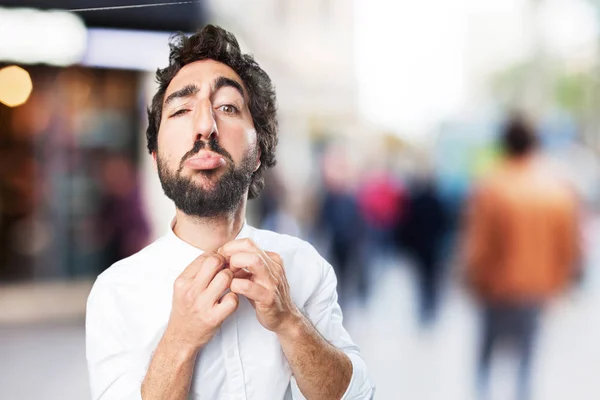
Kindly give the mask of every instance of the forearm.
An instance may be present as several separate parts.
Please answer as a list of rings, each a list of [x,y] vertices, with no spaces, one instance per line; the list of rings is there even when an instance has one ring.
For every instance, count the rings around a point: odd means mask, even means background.
[[[174,400],[184,400],[188,398],[197,352],[183,349],[163,336],[154,353],[141,389],[143,400],[165,399]]]
[[[341,351],[326,341],[305,317],[300,317],[287,329],[278,335],[283,351],[289,363],[299,388],[303,395],[309,399],[333,399],[338,400],[342,398],[350,382],[352,375],[352,364],[349,358]]]

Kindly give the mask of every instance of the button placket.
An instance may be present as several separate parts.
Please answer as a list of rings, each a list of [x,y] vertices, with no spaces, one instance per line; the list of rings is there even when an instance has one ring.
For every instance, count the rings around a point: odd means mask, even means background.
[[[246,395],[244,378],[242,370],[241,359],[239,355],[238,330],[237,324],[238,326],[237,316],[234,314],[224,323],[223,330],[222,354],[224,354],[224,362],[226,369],[231,393],[235,399],[245,400],[247,399]]]

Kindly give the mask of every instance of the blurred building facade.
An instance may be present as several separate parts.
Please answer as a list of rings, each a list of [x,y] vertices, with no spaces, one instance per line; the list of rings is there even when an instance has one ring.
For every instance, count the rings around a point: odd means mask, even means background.
[[[0,3],[0,74],[6,75],[16,63],[30,80],[29,92],[19,104],[9,101],[24,87],[12,77],[3,78],[0,90],[0,268],[0,283],[55,280],[92,279],[113,263],[141,249],[151,238],[150,218],[143,202],[142,182],[139,177],[140,149],[145,143],[144,99],[140,99],[146,71],[159,67],[151,61],[160,56],[162,62],[168,56],[167,38],[173,30],[191,31],[206,20],[203,2],[191,2],[177,6],[133,8],[124,10],[82,10],[79,2],[69,0],[52,2],[6,0]],[[110,1],[94,4],[86,3],[86,8],[122,6],[122,2]],[[160,2],[134,2],[130,5]]]
[[[6,12],[25,6],[46,10],[50,5],[68,8],[82,7],[79,1],[0,0],[0,102],[3,68],[16,63],[30,74],[34,87],[25,105],[10,107],[0,103],[0,283],[57,280],[68,283],[23,291],[2,289],[2,321],[26,321],[25,313],[58,320],[72,304],[69,316],[82,316],[87,286],[73,286],[73,280],[83,278],[88,285],[102,269],[165,232],[175,210],[163,193],[145,144],[146,108],[156,89],[154,71],[168,63],[168,37],[175,29],[189,32],[209,21],[235,33],[244,51],[251,52],[275,82],[279,106],[280,128],[279,163],[259,200],[251,202],[248,221],[303,236],[316,243],[319,202],[325,197],[324,167],[329,150],[338,148],[348,161],[331,170],[349,198],[371,192],[366,209],[387,214],[393,201],[377,201],[388,190],[370,191],[364,183],[384,181],[406,195],[416,194],[410,182],[426,175],[437,185],[445,213],[448,237],[456,236],[472,182],[495,167],[501,158],[496,139],[507,110],[520,107],[532,116],[539,128],[544,156],[552,161],[554,174],[567,176],[582,201],[585,276],[579,293],[560,298],[548,318],[534,381],[535,399],[597,398],[598,382],[587,373],[600,368],[600,357],[592,345],[600,330],[596,309],[600,300],[597,241],[600,229],[597,216],[600,188],[598,92],[599,0],[514,0],[487,2],[472,0],[427,0],[416,2],[317,0],[204,1],[176,6],[80,13],[79,40],[48,48],[83,48],[77,59],[60,65],[40,58],[16,59],[3,56],[10,38],[32,40],[23,50],[43,36],[47,44],[58,38],[19,16],[6,20]],[[356,310],[350,304],[345,315],[375,377],[381,398],[396,398],[400,387],[405,397],[469,399],[476,356],[476,311],[460,280],[455,242],[444,237],[435,242],[440,247],[436,323],[426,332],[418,329],[417,277],[405,255],[385,255],[379,246],[356,264],[371,266],[372,296]],[[20,330],[5,336],[4,348],[14,348],[15,338],[47,344],[41,364],[38,347],[26,345],[28,356],[8,358],[2,385],[22,390],[45,385],[27,385],[27,372],[53,368],[56,357],[53,342],[35,329],[23,336]],[[72,369],[83,369],[81,347],[73,348]],[[13,359],[23,360],[21,372],[11,366]],[[113,0],[89,5],[122,5]],[[83,326],[70,333],[82,339]],[[45,51],[34,51],[36,57],[49,56]],[[354,272],[364,285],[363,271]],[[129,4],[162,2],[133,0]]]

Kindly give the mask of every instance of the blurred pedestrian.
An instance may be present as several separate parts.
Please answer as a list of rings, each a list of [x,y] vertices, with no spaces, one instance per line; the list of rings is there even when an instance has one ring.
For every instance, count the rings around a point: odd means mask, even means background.
[[[499,167],[476,186],[468,208],[465,250],[469,282],[483,308],[483,338],[480,351],[478,385],[481,398],[486,396],[493,350],[499,341],[511,338],[517,346],[519,360],[518,399],[530,399],[530,372],[541,313],[548,301],[565,289],[574,275],[579,256],[578,208],[573,194],[567,185],[553,175],[541,160],[536,151],[536,138],[532,129],[522,117],[516,116],[509,120],[502,134],[501,143],[507,157]]]
[[[364,224],[360,214],[352,180],[351,167],[344,149],[336,146],[330,146],[323,157],[322,164],[323,183],[322,194],[318,208],[315,226],[319,236],[324,236],[328,245],[326,252],[338,278],[338,292],[340,305],[343,309],[348,305],[348,301],[355,289],[360,301],[364,304],[367,295],[368,277],[362,259],[362,248],[364,236]]]
[[[364,302],[366,295],[366,276],[358,270],[363,268],[359,261],[363,229],[355,197],[351,193],[343,191],[338,188],[325,188],[319,214],[319,228],[322,232],[326,232],[329,237],[329,257],[338,277],[338,292],[342,309],[347,305],[347,298],[350,290],[354,289],[351,283],[354,277],[359,280],[357,287],[360,300]]]
[[[261,229],[265,229],[279,233],[298,237],[302,237],[302,232],[299,221],[286,207],[286,199],[288,195],[285,184],[279,175],[271,169],[265,172],[265,187],[260,197],[257,198],[258,204],[257,208],[259,225]]]
[[[391,168],[387,167],[377,168],[365,174],[359,186],[357,196],[361,217],[365,223],[365,233],[366,241],[364,253],[370,255],[365,260],[365,268],[371,270],[376,266],[386,262],[392,257],[395,249],[394,237],[398,223],[402,220],[407,193],[402,181],[395,176]]]
[[[413,182],[409,191],[404,217],[398,225],[399,229],[398,241],[400,246],[406,250],[414,265],[417,279],[419,302],[419,321],[422,326],[427,326],[435,320],[439,296],[439,280],[443,242],[446,225],[446,217],[443,203],[435,182],[432,177],[420,177]]]

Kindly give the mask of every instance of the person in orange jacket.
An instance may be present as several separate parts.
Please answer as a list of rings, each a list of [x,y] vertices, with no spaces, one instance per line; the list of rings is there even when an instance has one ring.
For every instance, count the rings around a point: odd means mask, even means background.
[[[566,183],[551,173],[536,152],[537,140],[534,132],[522,116],[514,116],[505,126],[501,140],[506,157],[496,170],[476,184],[468,205],[464,248],[469,284],[483,308],[483,337],[479,360],[479,390],[482,397],[486,396],[493,350],[497,342],[509,338],[514,339],[518,347],[519,358],[519,399],[528,399],[530,390],[529,378],[539,318],[546,304],[568,286],[576,272],[580,256],[579,245],[578,204],[574,194]]]

